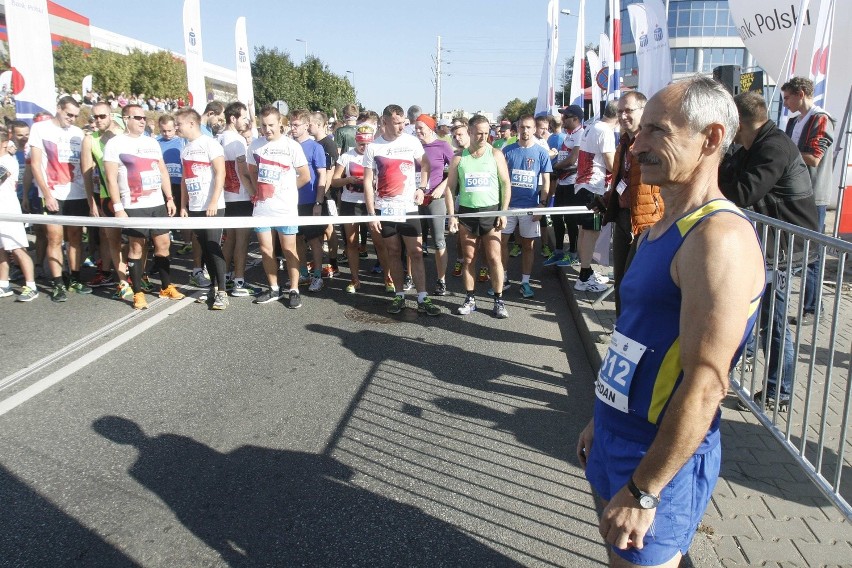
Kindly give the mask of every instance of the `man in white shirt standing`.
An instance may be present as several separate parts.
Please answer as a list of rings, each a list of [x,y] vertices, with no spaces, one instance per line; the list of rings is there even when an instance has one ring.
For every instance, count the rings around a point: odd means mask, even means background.
[[[103,158],[108,192],[115,217],[156,218],[175,215],[176,210],[169,177],[158,141],[144,134],[146,124],[144,111],[139,105],[128,104],[121,110],[127,131],[110,139],[105,146]],[[127,228],[123,232],[129,239],[127,265],[132,287],[134,309],[140,310],[148,307],[142,285],[143,271],[142,260],[145,253],[147,238],[151,238],[154,244],[154,265],[161,280],[160,297],[178,300],[184,297],[171,283],[169,249],[170,249],[169,229]]]
[[[81,129],[74,124],[80,112],[79,104],[70,96],[63,96],[57,103],[56,115],[52,120],[33,123],[29,139],[33,178],[38,187],[46,215],[89,216],[89,208],[80,166],[81,147],[84,135]],[[82,261],[82,227],[47,224],[47,256],[50,274],[53,280],[52,301],[63,302],[67,300],[67,290],[87,294],[93,290],[80,282],[80,268]],[[62,276],[63,258],[62,248],[63,236],[68,246],[68,262],[70,273],[67,286]]]
[[[224,185],[225,181],[225,164],[223,147],[214,139],[203,134],[200,127],[201,116],[194,110],[190,108],[179,110],[175,117],[175,123],[178,135],[186,139],[188,143],[181,152],[181,159],[183,167],[181,217],[225,217]],[[211,278],[211,285],[209,293],[200,295],[197,301],[207,301],[212,310],[222,310],[228,307],[225,276],[226,266],[221,247],[222,228],[211,228],[194,230],[202,250],[202,257]]]

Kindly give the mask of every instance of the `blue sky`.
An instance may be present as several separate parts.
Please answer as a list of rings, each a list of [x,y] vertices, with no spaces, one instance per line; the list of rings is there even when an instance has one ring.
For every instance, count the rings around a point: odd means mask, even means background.
[[[443,57],[442,111],[463,107],[466,111],[482,110],[497,113],[506,102],[516,97],[526,100],[537,95],[546,42],[546,0],[431,0],[415,2],[404,0],[369,0],[361,2],[321,0],[305,2],[258,0],[201,0],[203,52],[206,61],[234,69],[233,33],[236,17],[246,16],[250,49],[261,45],[287,51],[297,64],[304,58],[305,44],[295,39],[306,39],[309,53],[322,59],[335,74],[353,73],[359,100],[367,107],[378,111],[390,102],[406,107],[416,103],[429,113],[434,111],[433,63],[438,35],[442,36]],[[182,0],[148,0],[116,7],[115,1],[91,0],[57,0],[60,4],[89,18],[92,25],[182,53]],[[561,15],[560,19],[559,66],[573,54],[578,17]],[[586,39],[597,38],[603,29],[605,0],[588,0],[586,8]],[[577,13],[579,0],[560,0],[560,8]]]

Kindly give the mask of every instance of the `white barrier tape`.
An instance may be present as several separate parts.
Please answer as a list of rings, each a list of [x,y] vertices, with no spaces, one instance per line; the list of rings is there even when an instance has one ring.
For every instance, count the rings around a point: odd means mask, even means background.
[[[115,228],[140,228],[176,230],[189,229],[245,228],[364,223],[383,220],[383,216],[306,216],[302,217],[294,215],[275,217],[260,216],[254,217],[185,217],[129,218],[68,216],[0,213],[0,222],[20,222],[38,225],[51,224]],[[586,207],[551,207],[544,208],[511,209],[499,213],[503,216],[570,215],[591,213]],[[483,211],[485,212],[457,214],[454,217],[494,217],[497,211]],[[420,219],[445,218],[449,215],[430,215],[406,214],[405,219]],[[399,217],[384,217],[388,221],[393,221]]]

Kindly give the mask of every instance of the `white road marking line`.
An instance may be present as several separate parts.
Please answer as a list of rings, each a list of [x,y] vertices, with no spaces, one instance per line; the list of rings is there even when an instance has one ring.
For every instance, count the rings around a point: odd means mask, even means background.
[[[60,358],[77,351],[93,341],[135,319],[142,316],[145,312],[134,310],[134,311],[74,342],[62,348],[0,380],[0,391],[9,387],[32,375],[48,365],[54,363]],[[159,304],[169,300],[158,298],[148,306],[153,309]]]
[[[76,372],[90,364],[144,332],[185,307],[195,303],[194,299],[189,297],[182,300],[109,341],[30,386],[0,402],[0,417]]]

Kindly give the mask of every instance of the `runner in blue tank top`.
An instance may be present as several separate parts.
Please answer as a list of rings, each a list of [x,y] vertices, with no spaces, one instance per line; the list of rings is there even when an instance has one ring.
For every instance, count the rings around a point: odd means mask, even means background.
[[[643,183],[659,185],[667,206],[663,219],[645,232],[622,283],[622,310],[595,385],[597,398],[593,418],[578,439],[577,454],[593,488],[605,502],[598,530],[612,549],[611,563],[615,566],[677,566],[689,547],[718,477],[721,452],[719,436],[720,403],[726,394],[729,373],[753,326],[764,285],[764,266],[757,237],[750,223],[734,205],[724,199],[717,184],[718,166],[738,127],[737,114],[731,95],[712,79],[697,77],[666,87],[647,102],[633,149],[640,163]]]

